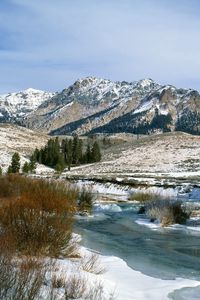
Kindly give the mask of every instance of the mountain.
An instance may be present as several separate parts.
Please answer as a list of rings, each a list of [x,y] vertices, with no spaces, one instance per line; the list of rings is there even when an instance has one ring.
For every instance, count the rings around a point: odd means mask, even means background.
[[[190,89],[179,89],[171,85],[160,85],[151,79],[147,79],[131,82],[113,82],[109,80],[93,77],[86,78],[77,80],[74,84],[65,89],[59,93],[51,94],[40,94],[41,97],[36,97],[37,101],[30,100],[27,94],[26,106],[21,102],[15,105],[13,99],[13,107],[17,112],[13,113],[14,118],[7,118],[5,113],[0,110],[5,119],[9,121],[17,120],[20,124],[33,129],[38,129],[46,133],[53,135],[59,135],[76,133],[80,135],[87,134],[125,132],[139,134],[149,134],[157,132],[180,131],[196,134],[200,134],[200,95],[197,91]],[[2,110],[6,105],[2,104]],[[27,103],[31,104],[27,108]]]
[[[144,80],[132,83],[124,82],[113,82],[108,80],[92,77],[86,77],[88,78],[81,79],[77,81],[72,85],[60,93],[56,94],[53,98],[45,102],[32,114],[28,116],[24,122],[25,125],[31,128],[47,130],[45,132],[50,132],[61,127],[72,123],[79,120],[84,123],[85,118],[87,122],[87,117],[94,116],[96,119],[96,114],[104,114],[113,109],[113,116],[108,117],[108,120],[116,116],[120,116],[123,112],[129,111],[128,106],[134,107],[141,97],[142,97],[153,89],[154,90],[158,85],[151,80]],[[77,130],[80,134],[88,132],[91,129],[96,125],[91,124],[90,129],[86,128],[82,130]],[[119,110],[117,112],[117,107],[120,103]],[[102,125],[101,121],[98,125]]]
[[[23,91],[15,93],[10,93],[3,95],[0,96],[0,122],[9,122],[13,123],[19,121],[25,116],[36,109],[45,101],[51,98],[56,94],[54,93],[50,93],[30,88]]]

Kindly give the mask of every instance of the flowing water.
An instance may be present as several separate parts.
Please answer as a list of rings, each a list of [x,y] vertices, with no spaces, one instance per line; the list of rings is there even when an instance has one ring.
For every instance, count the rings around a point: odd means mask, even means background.
[[[82,244],[87,247],[98,251],[105,255],[114,255],[119,257],[126,261],[129,266],[135,270],[138,270],[147,275],[164,279],[173,279],[176,277],[180,277],[194,279],[200,279],[200,226],[199,221],[195,221],[189,226],[176,226],[169,228],[161,228],[153,225],[145,226],[145,217],[137,214],[138,208],[138,204],[128,203],[100,205],[94,209],[94,213],[92,217],[81,217],[77,219],[75,227],[76,232],[80,233],[83,237]]]

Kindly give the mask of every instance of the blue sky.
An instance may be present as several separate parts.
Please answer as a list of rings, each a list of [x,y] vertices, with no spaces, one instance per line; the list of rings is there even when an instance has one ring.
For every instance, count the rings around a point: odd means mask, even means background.
[[[169,83],[180,87],[195,88],[200,90],[200,4],[198,0],[70,0],[0,0],[0,93],[20,90],[30,87],[53,91],[59,91],[71,84],[78,78],[89,76],[96,76],[116,80],[134,81],[144,78],[151,78],[163,84]]]

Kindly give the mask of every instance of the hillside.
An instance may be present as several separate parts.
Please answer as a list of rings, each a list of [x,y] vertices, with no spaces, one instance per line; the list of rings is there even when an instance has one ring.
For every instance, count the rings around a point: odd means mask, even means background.
[[[6,170],[11,161],[11,157],[15,151],[19,152],[19,153],[21,157],[22,164],[25,160],[33,151],[36,147],[41,147],[45,145],[49,137],[45,135],[35,131],[18,126],[10,124],[0,124],[0,165],[4,170]]]
[[[111,140],[110,145],[108,142],[104,152],[102,162],[95,164],[73,168],[71,172],[66,173],[67,177],[78,177],[110,180],[119,181],[117,182],[125,181],[129,183],[147,183],[154,185],[163,185],[174,184],[174,179],[179,179],[183,182],[188,179],[189,181],[194,180],[198,185],[200,181],[200,137],[180,132],[168,133],[158,135],[142,137],[138,139],[134,136],[130,137],[123,142],[123,138],[119,141],[119,136],[114,136],[119,142],[115,143]]]

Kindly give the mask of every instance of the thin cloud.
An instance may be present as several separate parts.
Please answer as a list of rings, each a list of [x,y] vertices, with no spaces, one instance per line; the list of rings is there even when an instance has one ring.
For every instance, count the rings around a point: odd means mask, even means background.
[[[118,80],[125,80],[132,81],[146,77],[150,77],[162,83],[169,83],[179,86],[190,87],[199,89],[200,76],[199,72],[200,64],[199,60],[200,46],[199,36],[200,24],[198,13],[200,6],[197,1],[179,1],[137,0],[133,1],[127,0],[112,0],[108,1],[86,0],[42,0],[17,0],[7,1],[3,0],[0,5],[0,62],[1,66],[0,83],[0,92],[5,92],[8,87],[12,90],[22,89],[31,86],[42,89],[51,90],[59,90],[67,86],[80,77],[91,75]]]

